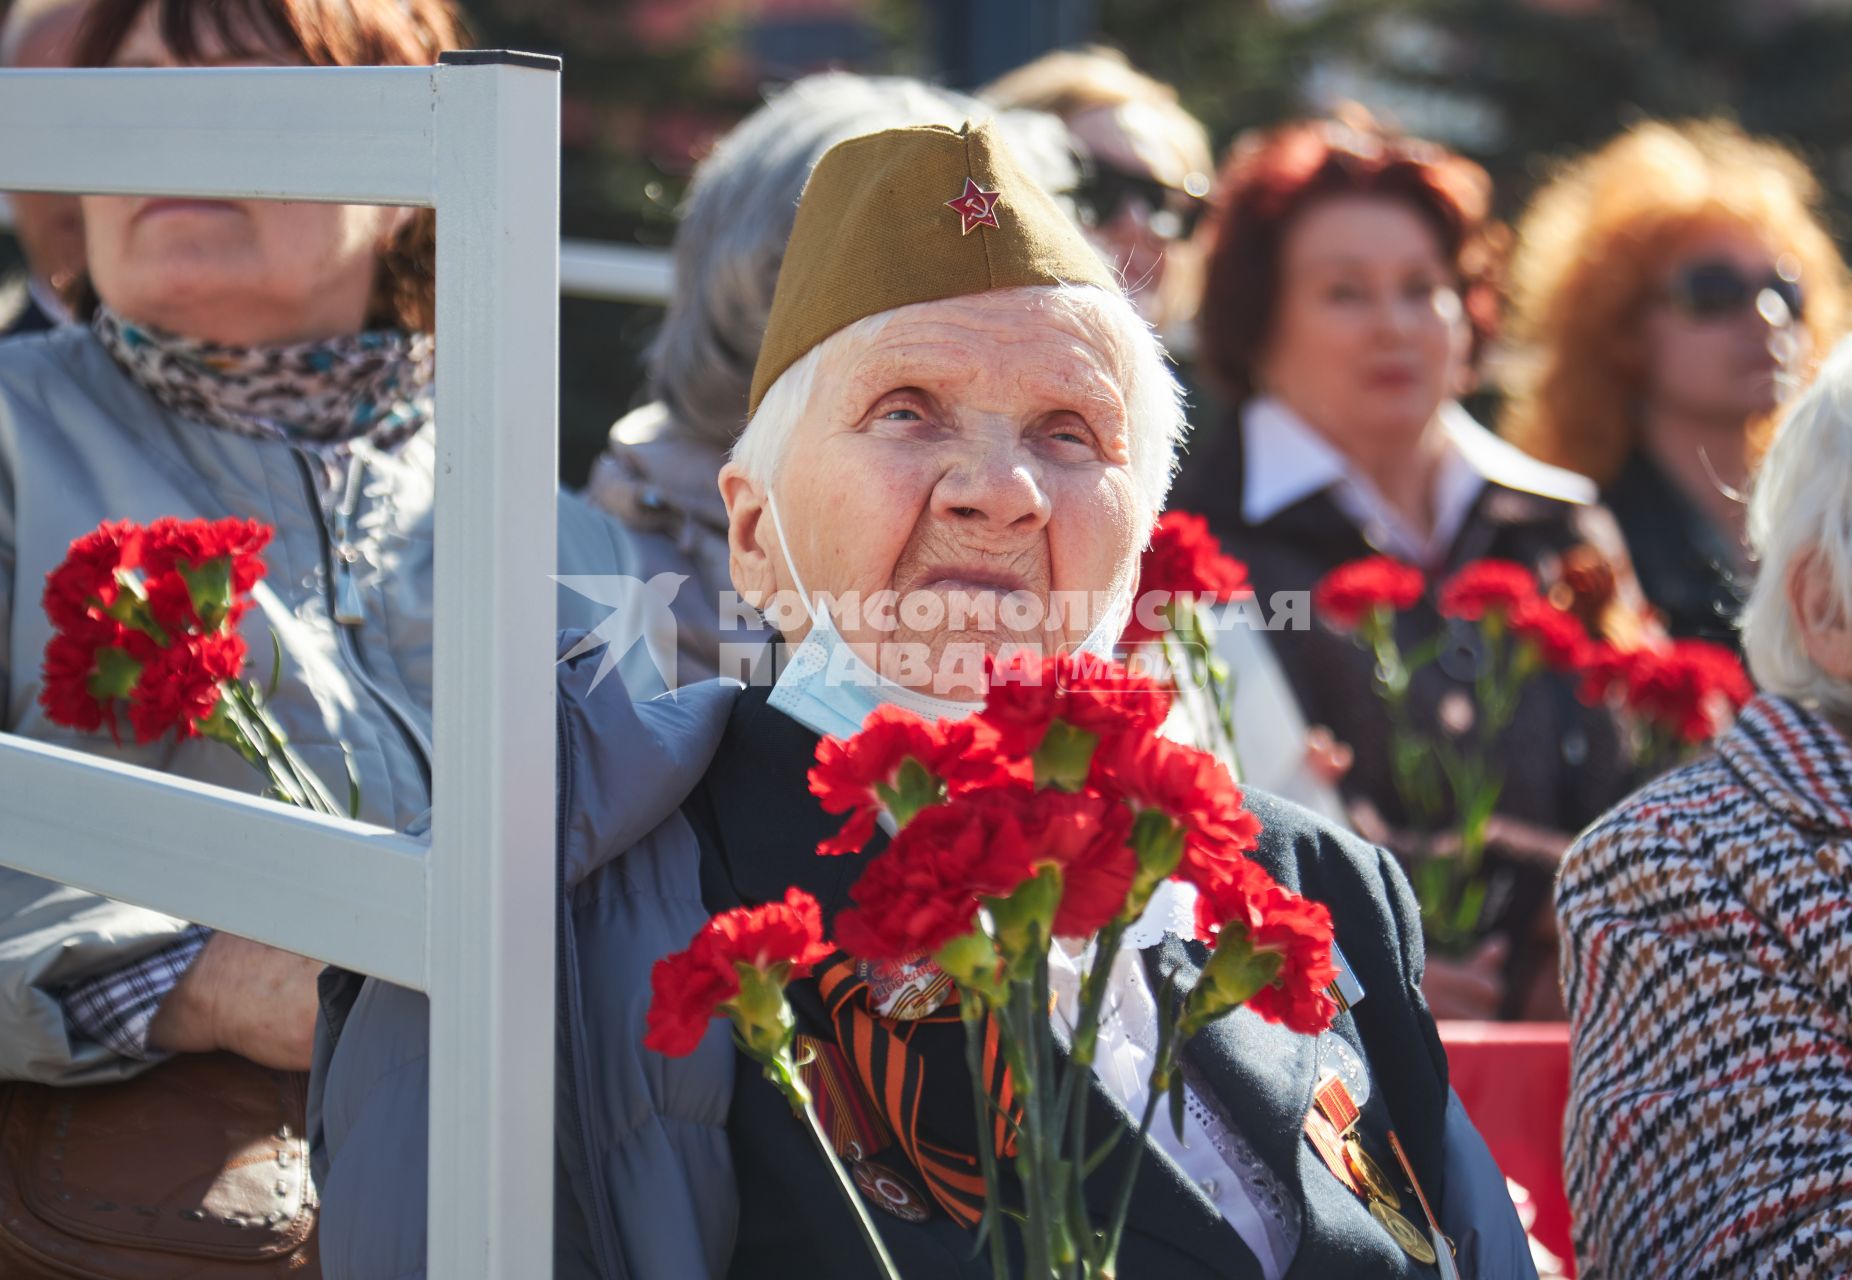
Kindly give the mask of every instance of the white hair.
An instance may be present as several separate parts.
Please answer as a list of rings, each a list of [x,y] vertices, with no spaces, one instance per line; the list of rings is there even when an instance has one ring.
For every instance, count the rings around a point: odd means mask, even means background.
[[[1097,335],[1125,403],[1129,459],[1140,507],[1141,539],[1147,536],[1162,510],[1178,463],[1178,452],[1187,429],[1182,391],[1166,360],[1161,342],[1124,295],[1091,285],[1063,284],[998,291],[1021,297],[1025,311],[1039,310],[1072,320]],[[758,486],[771,487],[795,429],[810,407],[817,370],[825,354],[846,345],[867,342],[877,335],[904,307],[866,317],[829,336],[789,367],[770,387],[732,450],[731,458]]]
[[[1815,382],[1787,412],[1756,478],[1747,513],[1749,543],[1759,561],[1758,576],[1742,618],[1744,648],[1751,672],[1762,689],[1817,710],[1852,712],[1852,687],[1821,670],[1808,655],[1789,599],[1788,580],[1798,566],[1827,588],[1837,615],[1813,621],[1844,624],[1852,613],[1852,340],[1839,344]]]

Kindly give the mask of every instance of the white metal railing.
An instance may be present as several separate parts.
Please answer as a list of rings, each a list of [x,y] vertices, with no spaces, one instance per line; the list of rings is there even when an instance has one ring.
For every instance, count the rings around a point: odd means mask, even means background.
[[[313,816],[251,797],[0,734],[0,863],[191,919],[429,993],[430,1022],[429,1275],[450,1280],[545,1278],[551,1271],[555,911],[553,675],[558,297],[558,60],[527,55],[458,53],[429,68],[0,71],[0,188],[433,206],[437,213],[438,453],[436,464],[433,812],[430,845],[362,824]]]
[[[672,264],[668,251],[623,244],[568,238],[560,241],[560,294],[606,301],[642,303],[660,305],[666,303],[672,287]],[[0,229],[11,229],[11,214],[4,199],[0,199]]]

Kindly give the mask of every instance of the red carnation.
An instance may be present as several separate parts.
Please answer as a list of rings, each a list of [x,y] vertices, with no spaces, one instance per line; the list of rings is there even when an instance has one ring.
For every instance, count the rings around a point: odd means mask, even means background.
[[[1533,643],[1545,666],[1556,672],[1574,673],[1582,671],[1591,643],[1586,629],[1576,616],[1538,596],[1517,605],[1508,616],[1508,624],[1514,637]]]
[[[1020,650],[1005,661],[991,664],[989,689],[981,719],[997,734],[996,748],[1009,756],[1028,757],[1040,747],[1051,723],[1056,719],[1102,739],[1133,731],[1155,732],[1170,713],[1171,695],[1152,679],[1135,675],[1116,662],[1079,652],[1041,658]]]
[[[1629,709],[1688,744],[1708,742],[1753,696],[1753,687],[1735,654],[1725,647],[1698,640],[1676,640],[1663,650],[1642,650],[1632,655],[1626,670],[1626,699]]]
[[[823,937],[821,909],[814,896],[792,887],[781,902],[733,909],[715,916],[697,932],[686,950],[656,961],[651,973],[652,997],[647,1016],[646,1047],[668,1056],[687,1056],[698,1047],[712,1018],[727,1012],[725,1006],[741,993],[739,966],[744,965],[784,980],[805,976],[832,951]]]
[[[1576,671],[1579,678],[1577,696],[1587,706],[1601,706],[1617,691],[1625,690],[1634,655],[1603,640],[1591,640],[1585,649]]]
[[[85,731],[94,731],[109,723],[114,730],[113,704],[96,696],[90,688],[98,651],[104,643],[95,636],[80,633],[60,632],[53,635],[46,648],[43,665],[39,701],[51,722]]]
[[[995,733],[976,719],[934,723],[899,708],[883,706],[871,712],[860,731],[846,739],[825,736],[817,748],[816,763],[808,774],[809,787],[826,812],[851,815],[838,834],[818,844],[818,854],[829,856],[860,852],[873,835],[879,813],[892,812],[903,826],[921,807],[978,786],[1017,781],[1026,786],[1031,780],[1028,764],[1003,758],[995,749]],[[911,775],[902,772],[908,760],[919,766]]]
[[[1495,559],[1482,559],[1468,564],[1443,585],[1438,600],[1438,611],[1445,617],[1477,622],[1492,612],[1509,617],[1520,608],[1538,599],[1539,591],[1536,576],[1529,568],[1515,562]]]
[[[271,540],[273,529],[257,521],[235,517],[211,521],[200,519],[184,521],[164,516],[147,527],[142,562],[150,576],[188,565],[196,567],[218,557],[228,557],[231,562],[233,591],[240,594],[249,592],[266,571],[260,554]]]
[[[999,804],[992,793],[979,792],[952,804],[923,809],[865,869],[851,890],[852,906],[839,913],[834,926],[839,946],[859,959],[891,962],[929,953],[973,929],[980,896],[1004,896],[1013,891],[1027,874],[1026,863],[1014,855],[1022,847],[1015,806]]]
[[[221,697],[221,682],[235,680],[241,673],[246,653],[244,639],[234,633],[214,632],[203,635],[183,635],[166,647],[157,650],[150,661],[146,663],[130,697],[130,720],[139,743],[156,741],[170,731],[182,739],[199,735],[199,725],[211,717]]]
[[[1143,555],[1135,600],[1142,601],[1157,592],[1162,604],[1181,597],[1221,603],[1252,593],[1245,564],[1225,553],[1203,517],[1183,511],[1168,511],[1162,516]],[[1143,625],[1136,608],[1121,640],[1128,645],[1156,639],[1160,632]]]
[[[52,625],[60,630],[73,631],[98,623],[102,610],[114,603],[121,588],[116,573],[136,568],[140,562],[143,532],[136,524],[125,522],[106,522],[72,542],[64,560],[47,575],[42,605]]]
[[[1154,809],[1165,812],[1184,834],[1184,855],[1175,875],[1205,889],[1246,877],[1248,867],[1259,868],[1246,855],[1257,847],[1261,825],[1244,806],[1242,794],[1223,763],[1212,754],[1154,735],[1127,736],[1103,746],[1095,761],[1095,773],[1103,789],[1123,795],[1135,810]]]
[[[1008,855],[1027,862],[1025,877],[1049,862],[1061,869],[1063,889],[1053,928],[1056,937],[1088,938],[1121,914],[1136,870],[1136,857],[1129,842],[1133,815],[1125,805],[1094,792],[1073,794],[1046,788],[1036,792],[1016,792],[1012,798],[1018,806],[1022,846]]]
[[[1239,929],[1253,953],[1280,957],[1278,973],[1244,1001],[1257,1015],[1303,1034],[1316,1034],[1329,1027],[1337,1006],[1326,991],[1339,973],[1332,959],[1332,927],[1327,907],[1271,883],[1254,892],[1225,896],[1218,902],[1205,895],[1198,902],[1198,933],[1216,937],[1220,953],[1222,932]],[[1207,978],[1217,965],[1213,956],[1204,973]]]
[[[1340,630],[1353,630],[1377,610],[1401,611],[1410,608],[1420,599],[1426,584],[1419,570],[1388,557],[1376,556],[1349,562],[1330,571],[1314,586],[1313,605],[1328,625]]]

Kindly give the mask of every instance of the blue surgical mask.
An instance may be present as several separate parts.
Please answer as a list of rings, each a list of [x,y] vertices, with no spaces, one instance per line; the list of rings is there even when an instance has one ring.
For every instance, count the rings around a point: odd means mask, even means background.
[[[809,617],[811,628],[777,677],[768,704],[820,734],[847,738],[859,731],[870,713],[884,705],[894,705],[930,720],[960,719],[980,711],[983,703],[932,697],[883,677],[858,656],[836,628],[828,609],[810,599],[792,555],[772,491],[767,491],[767,506],[794,584]]]
[[[982,710],[982,703],[935,697],[886,679],[859,657],[838,631],[827,608],[812,601],[793,558],[772,490],[767,489],[767,507],[793,582],[812,624],[805,638],[791,654],[775,682],[768,704],[821,734],[847,738],[860,730],[870,713],[884,705],[896,706],[930,720],[960,719]],[[1127,609],[1113,609],[1099,622],[1080,647],[1087,652],[1111,657],[1113,643],[1123,630]]]

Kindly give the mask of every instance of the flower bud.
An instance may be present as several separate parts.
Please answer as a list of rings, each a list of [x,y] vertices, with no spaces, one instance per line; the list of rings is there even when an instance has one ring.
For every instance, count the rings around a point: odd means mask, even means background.
[[[1257,952],[1253,947],[1246,929],[1231,923],[1222,929],[1216,946],[1186,1004],[1178,1033],[1186,1038],[1248,1001],[1277,978],[1283,963],[1282,955],[1272,951]]]
[[[991,938],[980,929],[956,938],[942,946],[933,956],[934,961],[962,991],[974,993],[994,1003],[1001,1002],[1007,996],[1002,973],[1002,960]]]
[[[1041,958],[1049,944],[1062,892],[1062,875],[1057,865],[1047,863],[1006,898],[985,898],[997,949],[1008,963],[1012,977]]]
[[[772,1058],[788,1050],[795,1033],[794,1018],[785,997],[784,986],[788,966],[780,964],[764,971],[744,961],[734,964],[740,979],[740,993],[726,1006],[742,1046],[756,1060],[769,1063]]]

